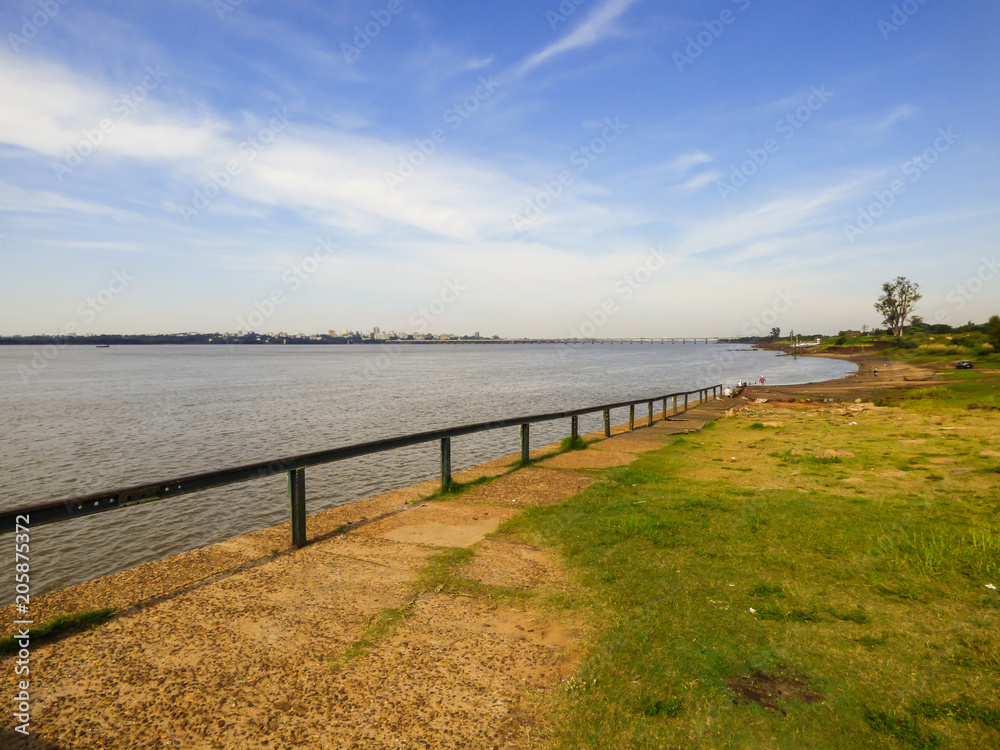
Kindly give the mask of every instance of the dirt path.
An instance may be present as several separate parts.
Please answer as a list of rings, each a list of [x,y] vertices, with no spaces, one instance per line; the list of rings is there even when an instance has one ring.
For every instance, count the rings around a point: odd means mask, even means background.
[[[309,546],[288,550],[288,525],[278,526],[43,596],[32,604],[36,623],[60,614],[111,606],[119,612],[107,625],[31,650],[31,739],[0,729],[0,748],[529,748],[547,730],[543,712],[546,693],[572,674],[583,634],[581,623],[561,623],[535,604],[540,594],[569,586],[559,562],[540,550],[487,534],[528,505],[561,502],[597,480],[599,469],[626,464],[641,452],[662,447],[671,435],[698,428],[733,404],[718,400],[648,427],[638,418],[636,432],[623,431],[586,449],[541,460],[531,468],[511,473],[514,455],[455,475],[460,482],[484,475],[500,477],[446,502],[420,502],[437,488],[432,481],[312,516],[308,520]],[[470,547],[473,555],[452,573],[464,586],[414,589],[418,574],[440,547]],[[357,649],[373,624],[386,622],[388,614],[399,618],[365,649]],[[12,632],[13,611],[0,612],[0,632]],[[13,659],[5,659],[6,685],[13,686]]]

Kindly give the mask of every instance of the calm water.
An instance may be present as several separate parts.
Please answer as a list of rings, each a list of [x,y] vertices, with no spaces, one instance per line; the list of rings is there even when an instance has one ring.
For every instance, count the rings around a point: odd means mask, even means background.
[[[481,421],[576,408],[765,376],[770,384],[785,384],[838,378],[854,370],[853,365],[830,359],[782,356],[727,344],[587,345],[573,350],[550,345],[244,346],[65,347],[37,373],[28,374],[35,348],[0,346],[0,506],[6,508],[387,437]],[[277,477],[32,529],[32,591],[61,587],[288,520],[284,478]],[[309,513],[434,477],[438,469],[437,445],[426,445],[306,470]],[[516,428],[452,440],[454,470],[519,450]],[[532,427],[533,447],[567,435],[568,424],[554,423]],[[0,599],[12,599],[12,565],[0,580]],[[601,429],[600,414],[580,419],[582,432]],[[0,557],[11,557],[13,538],[0,535]],[[624,409],[613,415],[615,423],[628,419]]]

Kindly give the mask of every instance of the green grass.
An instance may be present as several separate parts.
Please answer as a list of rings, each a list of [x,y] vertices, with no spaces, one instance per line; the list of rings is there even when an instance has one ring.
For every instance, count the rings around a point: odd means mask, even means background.
[[[343,651],[330,659],[329,665],[332,670],[340,670],[353,660],[364,655],[381,640],[393,634],[401,623],[411,614],[412,606],[408,605],[400,608],[387,608],[382,610],[371,620],[362,637],[352,643]]]
[[[979,374],[889,409],[857,416],[864,429],[846,426],[844,416],[811,411],[808,418],[783,409],[781,430],[767,431],[767,447],[747,451],[772,413],[761,407],[673,441],[667,449],[645,455],[562,505],[533,507],[504,526],[504,533],[560,551],[580,591],[562,602],[567,617],[590,622],[597,633],[587,645],[576,675],[554,699],[555,747],[674,748],[990,748],[1000,747],[1000,595],[985,584],[1000,585],[1000,536],[994,524],[1000,479],[984,449],[1000,450],[995,414],[965,409],[968,402],[993,394],[997,382]],[[793,674],[823,701],[789,698],[776,710],[734,696],[733,679],[758,674],[775,678]],[[827,449],[852,452],[854,457],[825,459],[812,454]],[[926,464],[935,470],[900,471]],[[975,703],[961,698],[974,688]]]
[[[580,450],[586,448],[587,444],[583,438],[578,436],[574,438],[571,436],[567,436],[560,441],[559,452],[567,452],[575,450]]]
[[[437,500],[451,500],[474,488],[488,484],[496,480],[499,477],[482,476],[466,482],[460,482],[453,479],[449,484],[447,490],[440,490],[428,496],[419,499],[414,503],[419,503]]]
[[[331,670],[341,670],[354,660],[363,656],[381,641],[393,635],[412,613],[413,606],[418,596],[429,594],[442,594],[457,595],[481,599],[496,605],[508,605],[520,603],[531,597],[531,593],[487,584],[462,576],[461,569],[472,561],[475,555],[473,548],[444,547],[428,558],[427,562],[419,572],[416,580],[410,587],[410,598],[403,606],[382,609],[372,618],[363,634],[344,649],[328,659]]]
[[[110,608],[91,610],[71,615],[58,616],[39,626],[28,630],[31,647],[58,640],[72,634],[94,628],[110,619],[114,614],[115,610]],[[18,653],[20,645],[13,635],[0,639],[0,656],[7,656]]]

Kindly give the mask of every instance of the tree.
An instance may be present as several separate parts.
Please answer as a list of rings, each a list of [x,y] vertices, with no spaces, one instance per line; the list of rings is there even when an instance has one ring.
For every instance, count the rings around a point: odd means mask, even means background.
[[[1000,316],[995,315],[990,317],[986,325],[986,334],[990,343],[992,344],[995,349],[1000,349]]]
[[[922,297],[919,291],[919,285],[903,277],[898,277],[892,282],[887,282],[882,285],[883,294],[873,306],[883,317],[883,321],[895,337],[900,338],[907,319],[913,311],[916,304]]]
[[[773,340],[777,340],[780,336],[780,327],[773,327],[770,332],[770,338]]]

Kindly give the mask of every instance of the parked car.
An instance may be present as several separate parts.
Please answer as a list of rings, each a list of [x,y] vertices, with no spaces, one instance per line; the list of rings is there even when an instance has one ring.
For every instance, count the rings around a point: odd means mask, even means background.
[[[955,366],[958,369],[973,369],[973,362],[968,360],[962,360],[957,362]]]

